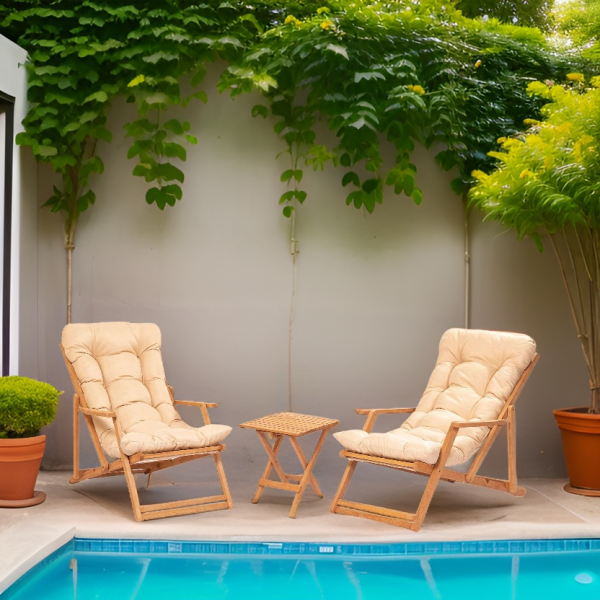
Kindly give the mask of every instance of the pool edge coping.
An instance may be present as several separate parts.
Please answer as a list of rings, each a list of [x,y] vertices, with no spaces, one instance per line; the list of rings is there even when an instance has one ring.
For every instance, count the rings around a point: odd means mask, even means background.
[[[35,549],[34,551],[27,555],[6,574],[0,578],[0,594],[2,594],[21,577],[38,564],[70,541],[76,537],[76,527],[71,527],[57,536],[43,543],[41,547]]]

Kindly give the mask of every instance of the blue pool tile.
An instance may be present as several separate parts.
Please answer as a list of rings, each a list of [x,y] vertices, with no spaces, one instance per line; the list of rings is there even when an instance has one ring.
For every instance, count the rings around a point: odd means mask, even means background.
[[[517,554],[600,550],[600,539],[524,540],[436,542],[415,542],[388,544],[345,544],[294,542],[289,543],[275,542],[244,543],[238,542],[202,542],[188,541],[74,538],[71,549],[77,552],[112,553],[173,554],[289,555],[338,556],[356,557],[373,556],[411,556],[420,555],[433,556],[465,554]]]

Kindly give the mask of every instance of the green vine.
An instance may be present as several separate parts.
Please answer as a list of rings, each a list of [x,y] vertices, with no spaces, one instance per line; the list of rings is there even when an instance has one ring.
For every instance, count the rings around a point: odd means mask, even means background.
[[[472,21],[441,0],[383,2],[328,0],[321,2],[246,1],[231,3],[210,0],[198,5],[184,0],[156,1],[119,5],[111,0],[11,0],[0,7],[3,32],[28,50],[29,98],[32,104],[17,142],[31,147],[38,159],[49,162],[63,181],[45,205],[65,215],[66,246],[72,249],[79,216],[96,202],[90,179],[104,170],[96,151],[97,144],[112,141],[105,123],[111,104],[120,95],[136,105],[139,116],[124,127],[131,144],[127,155],[136,162],[132,172],[150,184],[145,199],[162,210],[181,199],[187,145],[197,141],[189,123],[171,115],[170,109],[197,100],[207,102],[206,92],[200,89],[208,64],[220,58],[227,65],[217,87],[234,95],[260,90],[267,102],[252,109],[252,115],[275,118],[274,131],[284,141],[290,161],[280,178],[291,186],[280,198],[284,215],[290,217],[295,203],[303,204],[307,193],[300,188],[305,167],[321,170],[328,161],[345,169],[340,183],[348,189],[346,203],[373,212],[388,187],[420,204],[422,197],[411,156],[416,143],[437,147],[437,160],[444,169],[457,169],[452,188],[460,195],[472,185],[471,171],[487,169],[495,163],[487,153],[495,147],[496,138],[521,131],[525,117],[538,117],[543,101],[524,92],[528,80],[562,78],[568,71],[591,71],[579,58],[552,52],[538,30]],[[317,139],[317,123],[324,119],[337,140],[331,149]],[[394,145],[396,160],[389,169],[382,164],[382,142]]]

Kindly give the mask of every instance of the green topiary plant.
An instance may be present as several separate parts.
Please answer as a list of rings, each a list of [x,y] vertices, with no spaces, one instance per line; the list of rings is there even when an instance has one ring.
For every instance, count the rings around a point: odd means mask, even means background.
[[[6,376],[0,378],[0,438],[21,438],[37,436],[41,428],[51,423],[55,417],[58,404],[58,397],[63,392],[58,392],[52,385],[21,376]]]

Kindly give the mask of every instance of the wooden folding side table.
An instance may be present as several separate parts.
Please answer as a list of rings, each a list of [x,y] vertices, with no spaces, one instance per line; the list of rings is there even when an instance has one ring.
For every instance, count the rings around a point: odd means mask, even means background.
[[[290,518],[295,518],[298,507],[306,486],[309,482],[317,495],[323,497],[317,481],[312,472],[328,431],[338,424],[337,420],[289,412],[273,414],[246,422],[239,426],[243,428],[255,429],[269,457],[269,461],[259,482],[257,490],[251,502],[257,504],[265,487],[287,490],[296,492],[289,515]],[[278,452],[285,437],[289,439],[305,471],[300,475],[285,474],[277,458]],[[297,438],[318,431],[322,431],[310,460],[306,460]],[[281,481],[271,480],[269,476],[271,469],[275,470]],[[275,440],[272,448],[264,433],[270,434]]]

